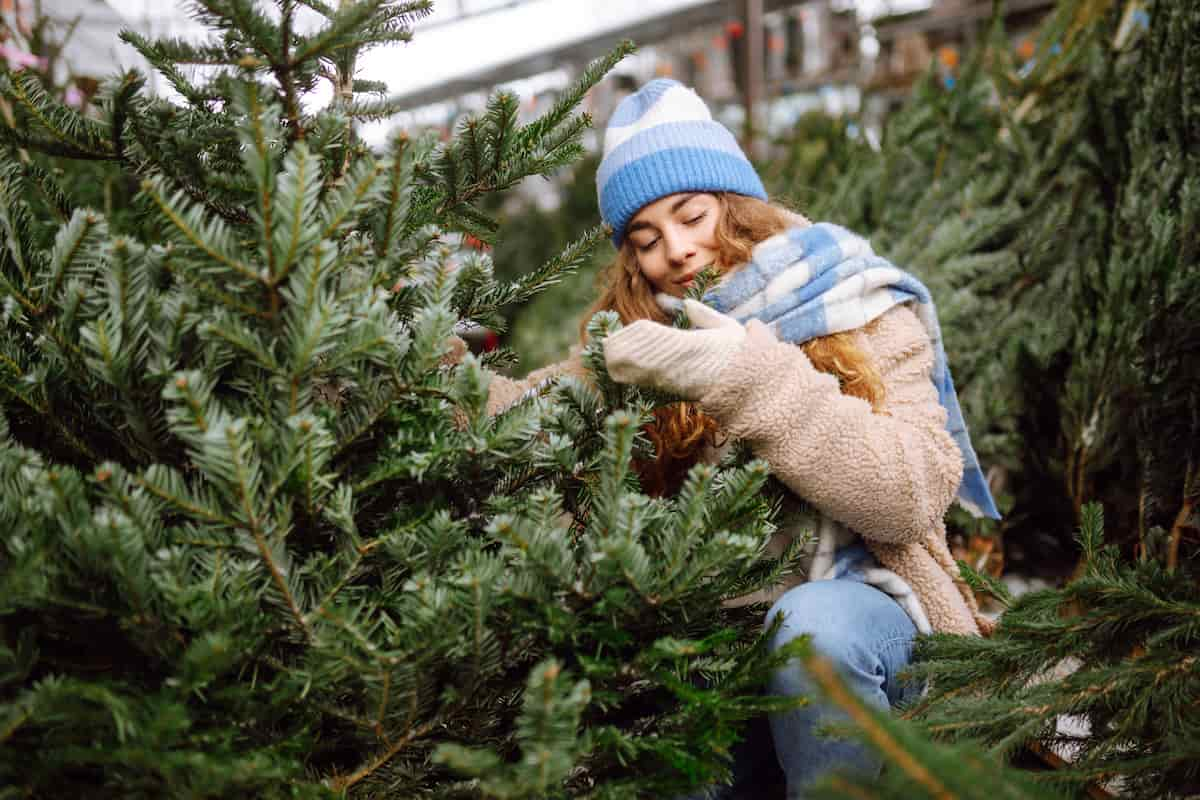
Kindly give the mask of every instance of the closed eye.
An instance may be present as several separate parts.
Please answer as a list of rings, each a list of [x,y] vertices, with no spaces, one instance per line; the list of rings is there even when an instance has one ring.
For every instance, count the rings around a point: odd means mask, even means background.
[[[697,224],[707,216],[707,212],[704,212],[693,218],[686,220],[685,223],[686,225],[693,226]]]
[[[657,238],[643,245],[637,245],[637,250],[640,252],[647,252],[653,248],[659,240]]]

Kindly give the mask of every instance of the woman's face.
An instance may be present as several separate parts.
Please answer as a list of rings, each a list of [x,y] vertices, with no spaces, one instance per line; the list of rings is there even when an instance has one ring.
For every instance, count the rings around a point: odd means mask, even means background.
[[[722,208],[716,196],[709,193],[677,193],[662,198],[642,208],[629,223],[626,236],[634,248],[640,270],[657,291],[681,298],[699,271],[717,261],[718,251],[715,233]]]

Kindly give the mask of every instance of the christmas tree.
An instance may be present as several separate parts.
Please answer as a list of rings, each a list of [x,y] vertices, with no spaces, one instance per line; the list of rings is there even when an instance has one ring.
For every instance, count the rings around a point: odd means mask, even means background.
[[[1087,569],[1065,587],[1028,593],[1012,601],[998,583],[980,580],[1011,604],[990,639],[937,636],[918,643],[918,673],[928,679],[932,691],[909,713],[920,717],[925,728],[940,738],[986,744],[993,758],[1005,757],[1031,743],[1060,767],[1041,776],[1080,797],[1104,789],[1132,799],[1190,797],[1200,790],[1200,727],[1194,709],[1200,694],[1200,663],[1193,649],[1200,617],[1200,578],[1193,563],[1172,567],[1165,548],[1132,564],[1121,558],[1116,547],[1103,546],[1103,515],[1098,505],[1086,505],[1078,537]]]
[[[1079,566],[1066,586],[1022,596],[1006,609],[991,639],[936,636],[919,643],[917,673],[929,680],[930,693],[909,715],[933,734],[1001,761],[1030,746],[1059,767],[1038,777],[1073,796],[1186,797],[1198,792],[1195,707],[1200,691],[1200,668],[1193,654],[1200,603],[1197,584],[1200,419],[1195,388],[1200,377],[1200,180],[1200,94],[1192,77],[1200,62],[1200,8],[1195,3],[1061,3],[1043,30],[1037,62],[1018,74],[998,26],[951,91],[931,79],[890,123],[880,156],[852,164],[823,214],[872,232],[875,247],[927,275],[938,301],[952,362],[984,457],[1007,467],[1011,514],[1000,530],[1025,552],[1024,568],[1079,555]],[[915,762],[938,776],[936,749],[920,758],[923,739],[890,754],[893,763]],[[1007,594],[997,580],[968,571],[981,593]]]
[[[997,19],[949,90],[932,72],[901,111],[889,118],[879,154],[850,160],[836,186],[800,208],[815,218],[832,219],[870,236],[875,249],[926,279],[935,297],[954,374],[981,460],[990,467],[1007,517],[1002,529],[1009,556],[1030,572],[1074,561],[1072,537],[1085,501],[1103,501],[1115,542],[1133,555],[1157,525],[1195,550],[1196,443],[1200,441],[1193,387],[1200,376],[1200,332],[1195,323],[1200,133],[1195,73],[1200,53],[1200,9],[1194,3],[1096,2],[1062,1],[1040,30],[1035,60],[1019,64]],[[958,518],[960,530],[975,531],[979,524]],[[776,188],[784,188],[794,170],[782,174]]]
[[[487,324],[569,272],[604,234],[597,226],[541,266],[512,281],[496,281],[488,256],[460,245],[465,235],[492,242],[497,232],[482,198],[576,159],[588,118],[573,109],[628,46],[595,63],[541,118],[518,125],[516,97],[500,92],[444,144],[398,134],[377,154],[356,135],[355,124],[393,111],[382,84],[356,77],[356,60],[366,48],[406,41],[428,2],[290,2],[266,9],[248,0],[200,0],[194,9],[213,31],[204,43],[125,36],[174,87],[175,102],[147,94],[136,71],[106,80],[86,113],[62,104],[33,71],[3,72],[0,93],[12,113],[2,135],[0,280],[4,294],[0,347],[0,783],[14,796],[162,797],[367,795],[453,797],[669,796],[722,777],[741,722],[783,702],[760,696],[763,675],[786,654],[766,655],[755,609],[724,609],[722,601],[774,582],[790,562],[762,556],[772,530],[764,464],[746,458],[696,470],[674,499],[641,495],[630,462],[648,454],[640,427],[653,400],[606,380],[600,346],[616,320],[597,317],[587,358],[594,381],[566,380],[493,416],[486,411],[491,361],[449,356],[458,323]],[[118,217],[89,206],[91,188],[55,179],[64,164],[99,164],[132,190]],[[327,105],[312,99],[323,81],[334,89]]]

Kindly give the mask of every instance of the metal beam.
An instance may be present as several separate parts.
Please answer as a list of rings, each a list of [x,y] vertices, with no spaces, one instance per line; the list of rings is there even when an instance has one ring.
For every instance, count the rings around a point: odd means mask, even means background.
[[[965,25],[972,25],[985,22],[991,17],[993,10],[991,2],[978,2],[972,6],[946,14],[917,13],[892,20],[882,19],[875,22],[877,37],[881,40],[891,39],[907,33],[917,33]],[[1019,13],[1048,11],[1056,5],[1055,0],[1007,0],[1003,7],[1004,17],[1011,17]]]

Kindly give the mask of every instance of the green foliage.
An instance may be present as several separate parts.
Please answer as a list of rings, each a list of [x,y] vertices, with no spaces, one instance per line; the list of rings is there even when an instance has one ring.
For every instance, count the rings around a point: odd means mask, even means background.
[[[803,114],[788,131],[771,142],[771,158],[756,166],[771,197],[805,214],[813,207],[823,207],[831,193],[837,190],[845,175],[859,160],[871,158],[872,152],[862,139],[852,134],[849,120],[814,111]]]
[[[1115,547],[1103,545],[1103,517],[1098,504],[1085,505],[1077,539],[1086,559],[1085,572],[1062,588],[1029,593],[1014,601],[990,639],[938,636],[919,642],[917,674],[930,679],[931,691],[915,711],[924,726],[938,736],[955,741],[973,740],[985,744],[993,757],[1002,757],[1033,741],[1071,754],[1071,765],[1043,775],[1043,779],[1080,793],[1087,785],[1119,778],[1121,796],[1140,798],[1190,797],[1200,788],[1200,737],[1193,705],[1200,694],[1200,666],[1193,650],[1200,631],[1200,585],[1194,561],[1171,569],[1162,558],[1123,561]],[[1088,733],[1081,736],[1055,724],[1063,714],[1086,722]]]
[[[525,306],[510,306],[512,318],[507,327],[511,331],[505,343],[517,354],[519,363],[526,370],[566,358],[571,347],[579,344],[579,324],[597,295],[596,283],[601,269],[616,256],[606,237],[597,229],[597,244],[573,274],[551,289],[540,294]],[[529,264],[543,262],[574,239],[580,229],[599,218],[595,186],[599,156],[589,155],[563,178],[559,206],[552,211],[544,211],[530,203],[501,211],[506,220],[502,235],[497,241],[494,256],[498,275],[523,275],[530,271]]]
[[[445,364],[449,337],[461,322],[491,323],[586,260],[598,228],[517,280],[497,281],[489,257],[460,252],[461,235],[494,235],[482,199],[531,175],[545,175],[576,157],[586,117],[573,114],[579,99],[629,48],[599,60],[546,116],[520,127],[512,95],[498,95],[448,143],[396,136],[377,154],[355,136],[354,122],[387,113],[377,85],[352,78],[362,49],[403,40],[427,2],[304,3],[326,19],[305,36],[293,30],[294,3],[282,0],[274,16],[247,0],[204,0],[195,9],[215,35],[201,44],[126,37],[178,90],[182,103],[147,95],[136,73],[111,78],[87,114],[64,106],[27,73],[0,74],[0,94],[14,111],[0,168],[0,275],[4,289],[0,349],[0,783],[20,795],[318,797],[338,794],[461,797],[666,796],[723,776],[741,722],[783,702],[759,696],[762,677],[774,663],[757,634],[755,610],[724,609],[721,601],[772,582],[786,564],[764,556],[772,505],[758,495],[767,474],[761,462],[698,468],[678,499],[644,497],[629,465],[648,448],[639,430],[654,399],[605,379],[563,381],[490,416],[485,409],[491,375],[476,358]],[[99,162],[137,195],[122,215],[96,207],[93,187],[51,180],[61,158]],[[325,108],[300,102],[323,79],[335,90]],[[614,322],[597,319],[589,362]],[[200,81],[183,63],[213,66]]]
[[[559,742],[574,737],[582,711],[590,701],[590,686],[586,680],[571,685],[560,685],[561,667],[554,660],[538,665],[530,674],[521,714],[516,725],[522,753],[520,761],[510,767],[491,751],[474,750],[451,744],[442,746],[434,757],[461,772],[478,777],[483,793],[504,800],[529,796],[530,788],[541,796],[553,791],[566,779],[579,753],[586,752],[587,743],[581,743],[577,749],[562,749]]]

